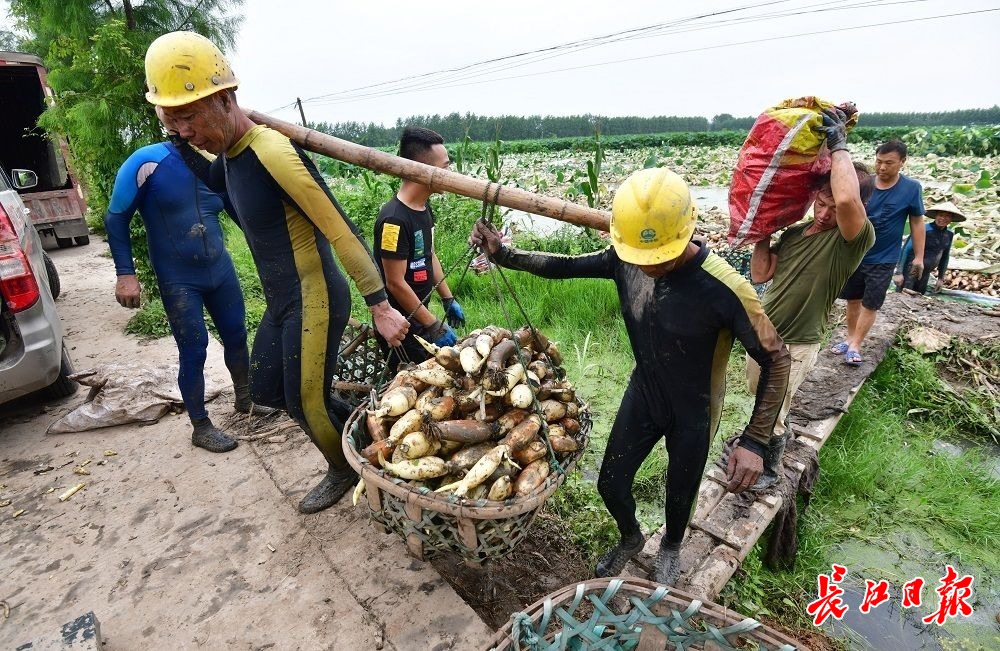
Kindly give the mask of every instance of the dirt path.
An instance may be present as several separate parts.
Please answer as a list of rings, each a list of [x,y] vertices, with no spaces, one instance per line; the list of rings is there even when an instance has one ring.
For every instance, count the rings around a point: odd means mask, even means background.
[[[216,455],[191,447],[187,415],[169,415],[151,427],[121,426],[87,433],[47,436],[45,427],[84,400],[83,389],[70,399],[46,404],[33,398],[0,407],[0,497],[13,503],[0,510],[0,598],[11,607],[9,618],[0,617],[0,647],[13,648],[24,642],[54,637],[61,625],[92,609],[99,618],[107,649],[165,648],[300,649],[469,649],[484,643],[493,632],[430,566],[410,559],[399,539],[377,532],[362,509],[350,507],[349,500],[317,516],[299,516],[294,505],[323,472],[323,459],[297,427],[283,443],[242,443],[232,454]],[[50,252],[62,278],[63,294],[58,303],[72,357],[78,370],[113,361],[150,365],[176,363],[176,350],[169,338],[144,343],[121,332],[131,313],[119,307],[113,299],[113,267],[104,254],[108,247],[96,239],[92,245]],[[208,376],[229,387],[220,345],[213,341],[209,349]],[[214,421],[224,423],[231,412],[232,389],[209,406]],[[57,495],[82,480],[88,485],[66,502],[58,502]],[[89,458],[90,476],[75,475],[72,470]],[[36,476],[38,465],[56,468]]]

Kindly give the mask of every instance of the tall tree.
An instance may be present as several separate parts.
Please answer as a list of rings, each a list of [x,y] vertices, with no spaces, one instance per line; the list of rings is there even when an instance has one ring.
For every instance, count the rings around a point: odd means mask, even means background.
[[[144,98],[144,54],[150,43],[165,32],[188,30],[203,34],[225,50],[233,46],[242,17],[236,12],[244,0],[39,0],[11,0],[10,11],[20,32],[27,35],[20,47],[42,57],[49,71],[48,80],[58,99],[42,116],[40,123],[46,130],[68,136],[76,170],[88,188],[88,205],[94,218],[104,214],[118,167],[131,152],[162,137],[155,115]]]

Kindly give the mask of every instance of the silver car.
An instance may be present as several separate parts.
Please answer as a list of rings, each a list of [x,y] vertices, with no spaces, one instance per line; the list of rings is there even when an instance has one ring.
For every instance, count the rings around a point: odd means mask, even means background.
[[[11,183],[4,170],[0,170],[0,404],[39,390],[44,390],[50,398],[68,396],[76,391],[78,385],[67,377],[73,373],[73,367],[63,342],[63,330],[54,301],[59,292],[58,272],[42,248],[40,238],[29,220],[24,204],[15,189],[27,189],[37,184],[37,176],[31,170],[15,169],[10,172],[15,182]]]

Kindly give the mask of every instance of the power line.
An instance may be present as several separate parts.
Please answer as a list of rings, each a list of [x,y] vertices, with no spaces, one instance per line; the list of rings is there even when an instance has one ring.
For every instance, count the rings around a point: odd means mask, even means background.
[[[353,98],[364,99],[382,96],[378,93],[396,94],[401,90],[421,90],[424,83],[435,84],[427,88],[434,88],[446,80],[462,80],[515,68],[621,41],[639,38],[650,38],[686,30],[676,28],[705,19],[786,3],[791,0],[773,0],[769,2],[748,5],[681,18],[671,21],[633,28],[513,54],[446,69],[414,75],[316,96],[301,101],[305,103],[332,104],[342,99]],[[712,25],[738,24],[744,21],[757,20],[767,16],[783,17],[779,14],[759,14],[754,16],[727,19],[708,23],[688,29],[710,29]],[[296,100],[267,111],[271,113],[296,107]],[[357,94],[358,92],[383,86],[394,86],[383,91]],[[827,0],[804,8],[836,4],[839,0]],[[859,4],[878,4],[884,0],[868,0]],[[510,63],[527,57],[535,57],[518,63]],[[847,8],[859,6],[851,5]]]
[[[550,52],[562,49],[577,47],[590,42],[603,40],[626,34],[637,33],[710,17],[756,8],[789,2],[791,0],[774,0],[756,5],[746,5],[731,9],[677,19],[673,21],[635,28],[598,36],[494,58],[478,62],[441,70],[404,77],[394,80],[376,83],[308,98],[303,101],[308,102],[324,99],[333,95],[344,94],[391,84],[425,78],[436,75],[465,71],[477,67],[536,54]]]
[[[316,104],[329,105],[338,104],[415,92],[469,86],[552,74],[593,68],[683,54],[698,52],[812,36],[879,27],[928,21],[1000,11],[1000,8],[988,9],[890,21],[822,30],[698,47],[582,65],[529,73],[454,83],[437,83],[418,88],[380,92],[318,102]]]
[[[571,51],[559,51],[518,63],[508,63],[492,70],[472,71],[453,75],[449,74],[438,79],[401,85],[375,92],[349,94],[349,90],[320,97],[329,99],[312,99],[315,103],[321,105],[343,103],[349,100],[374,98],[400,94],[404,91],[414,91],[452,87],[444,82],[471,79],[533,64],[546,60],[579,52],[610,43],[711,29],[745,23],[829,11],[840,11],[849,9],[882,7],[892,5],[922,3],[931,0],[867,0],[846,6],[828,7],[833,1],[830,0],[794,10],[784,10],[777,12],[716,21],[701,25],[682,26],[665,32],[657,26],[657,33],[631,35],[578,48]],[[635,32],[640,30],[629,30]]]
[[[848,5],[829,0],[792,9],[786,9],[775,12],[712,21],[702,24],[684,24],[695,22],[688,19],[620,32],[600,38],[604,40],[566,51],[550,48],[534,51],[544,53],[535,55],[533,59],[518,62],[510,61],[490,70],[466,70],[480,64],[458,68],[467,72],[447,75],[436,79],[423,81],[417,80],[440,73],[429,73],[410,78],[412,83],[365,93],[346,91],[317,96],[312,101],[318,104],[337,104],[356,99],[368,99],[398,94],[407,90],[417,91],[452,87],[444,82],[472,79],[534,64],[546,60],[618,42],[712,29],[728,26],[829,11],[841,11],[853,9],[863,9],[926,2],[931,0],[865,0]],[[392,84],[397,82],[386,82],[382,84],[371,84],[368,88]],[[585,43],[595,39],[572,42]],[[831,3],[839,5],[830,8]]]

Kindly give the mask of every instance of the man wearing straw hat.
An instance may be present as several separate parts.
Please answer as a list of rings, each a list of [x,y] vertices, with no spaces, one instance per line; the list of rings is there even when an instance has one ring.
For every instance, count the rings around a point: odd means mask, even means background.
[[[926,216],[933,220],[925,225],[925,242],[922,272],[918,278],[912,274],[912,267],[914,252],[912,237],[908,237],[903,248],[894,278],[898,291],[909,289],[925,295],[931,271],[935,271],[937,280],[933,290],[936,294],[942,289],[945,275],[947,270],[954,233],[948,228],[951,223],[967,221],[964,215],[953,202],[943,202],[928,208]]]
[[[327,475],[299,502],[299,512],[314,513],[334,505],[357,480],[341,449],[341,430],[350,410],[329,395],[341,338],[350,313],[350,290],[333,257],[334,252],[357,286],[371,312],[377,330],[392,345],[399,345],[408,328],[404,317],[388,304],[384,286],[366,244],[353,223],[346,217],[308,156],[285,136],[250,121],[235,101],[238,82],[222,52],[209,40],[193,32],[171,32],[156,39],[145,53],[147,100],[158,107],[178,131],[179,138],[196,148],[218,155],[211,163],[185,144],[186,162],[215,192],[227,192],[245,234],[259,274],[267,307],[255,337],[251,358],[251,396],[256,403],[285,409],[310,437],[328,461]]]
[[[737,338],[762,370],[751,416],[727,462],[728,490],[739,493],[751,487],[761,475],[765,453],[787,387],[790,359],[787,349],[764,313],[753,286],[721,258],[711,253],[703,241],[693,239],[697,210],[687,185],[679,175],[662,167],[636,171],[623,182],[614,195],[610,228],[612,247],[586,255],[572,256],[520,251],[503,246],[498,229],[480,219],[469,239],[499,265],[552,279],[603,278],[615,281],[625,325],[636,363],[609,435],[598,480],[598,491],[619,529],[621,541],[601,556],[594,573],[601,577],[620,575],[628,561],[643,548],[645,540],[636,517],[632,488],[637,469],[658,443],[664,442],[668,456],[665,502],[665,530],[654,565],[653,580],[672,586],[680,576],[680,546],[693,513],[712,438],[718,429],[726,386],[726,370],[733,341]]]

